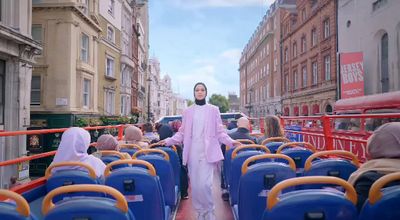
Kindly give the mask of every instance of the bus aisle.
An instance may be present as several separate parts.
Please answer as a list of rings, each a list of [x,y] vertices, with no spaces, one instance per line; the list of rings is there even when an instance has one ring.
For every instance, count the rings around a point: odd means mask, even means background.
[[[220,186],[219,174],[218,173],[214,173],[213,193],[214,197],[215,207],[215,211],[216,219],[221,220],[232,220],[234,219],[231,208],[228,201],[223,201],[221,197],[222,193]],[[189,187],[189,199],[185,200],[181,200],[178,208],[175,220],[196,220],[196,215],[195,211],[192,206],[191,201],[191,192]]]

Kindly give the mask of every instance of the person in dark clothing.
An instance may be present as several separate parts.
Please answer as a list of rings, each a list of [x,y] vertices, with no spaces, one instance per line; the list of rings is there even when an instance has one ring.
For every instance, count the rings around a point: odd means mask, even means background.
[[[393,123],[388,123],[381,126],[370,136],[367,142],[367,149],[370,160],[366,162],[356,171],[350,176],[348,182],[354,186],[358,195],[357,207],[359,211],[362,209],[365,201],[368,197],[369,190],[374,182],[381,177],[387,174],[400,171],[400,122],[391,122]],[[392,185],[397,183],[393,182]]]
[[[238,119],[237,124],[237,130],[234,132],[229,134],[230,137],[235,140],[240,139],[246,139],[251,140],[256,143],[256,139],[254,137],[250,136],[250,132],[249,130],[250,124],[249,120],[245,117],[242,117]],[[223,172],[221,172],[221,183],[222,193],[222,197],[224,201],[228,201],[229,199],[229,194],[227,190],[226,181],[224,175],[223,177]],[[221,145],[221,149],[224,155],[225,155],[226,147],[225,145]]]
[[[176,146],[179,159],[180,159],[181,166],[180,175],[180,183],[181,199],[188,199],[188,178],[187,167],[182,164],[182,147],[180,146]],[[161,125],[158,130],[158,132],[160,140],[164,140],[165,139],[173,136],[174,132],[173,133],[173,128],[169,125]]]
[[[227,130],[231,130],[238,127],[237,122],[238,119],[244,116],[240,115],[242,114],[238,114],[236,115],[235,116],[235,120],[233,120],[230,122],[229,123],[227,126]]]

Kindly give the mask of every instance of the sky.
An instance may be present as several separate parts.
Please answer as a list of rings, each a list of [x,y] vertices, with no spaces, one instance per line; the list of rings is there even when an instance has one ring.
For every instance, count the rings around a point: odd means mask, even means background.
[[[204,82],[208,88],[208,99],[213,94],[219,94],[227,96],[230,91],[239,95],[239,60],[243,49],[260,22],[272,0],[149,0],[150,48],[150,58],[155,57],[160,61],[161,76],[167,74],[171,77],[173,90],[184,98],[193,99],[193,87],[196,82]]]

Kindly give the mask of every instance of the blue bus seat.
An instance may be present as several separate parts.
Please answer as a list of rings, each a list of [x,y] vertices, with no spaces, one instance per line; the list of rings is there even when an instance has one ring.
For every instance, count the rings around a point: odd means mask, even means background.
[[[135,158],[149,162],[153,165],[157,172],[157,176],[159,176],[160,180],[166,205],[170,206],[171,210],[173,210],[177,204],[178,200],[178,189],[175,183],[175,179],[172,166],[170,162],[169,155],[165,152],[159,149],[144,149],[135,153],[132,157],[134,160]]]
[[[101,152],[100,150],[101,155],[102,155],[100,159],[107,165],[108,164],[114,161],[119,160],[126,159],[125,156],[118,151],[108,150],[102,150]],[[126,167],[129,165],[125,164],[119,164],[121,165],[114,166],[113,169],[116,169]]]
[[[262,220],[278,219],[281,220],[336,220],[354,220],[358,218],[358,214],[356,206],[357,200],[357,195],[354,188],[349,183],[342,179],[336,177],[316,176],[311,177],[300,177],[288,179],[281,182],[274,186],[268,194],[267,203],[267,207],[264,212]],[[330,184],[339,185],[346,189],[346,193],[335,190],[323,189],[312,189],[292,191],[279,195],[281,191],[289,187],[295,187],[302,184]]]
[[[376,219],[383,220],[395,220],[400,219],[400,211],[399,207],[400,201],[400,186],[398,185],[393,186],[385,188],[384,187],[391,182],[400,180],[400,171],[395,173],[388,174],[378,179],[371,187],[369,193],[369,197],[366,201],[360,213],[359,219],[368,220]]]
[[[62,162],[60,163],[56,163],[52,164],[46,169],[45,178],[47,179],[46,183],[46,187],[47,193],[59,187],[63,186],[79,184],[100,184],[101,180],[97,177],[93,168],[86,164],[79,162]],[[67,197],[82,196],[82,195],[91,196],[104,196],[104,193],[92,192],[80,192],[76,193],[71,193],[63,195],[59,195],[54,197],[54,203]],[[68,168],[53,171],[53,169],[58,167],[62,167],[64,166],[68,166]],[[82,167],[88,170],[87,171],[79,169],[73,169],[76,167]]]
[[[237,204],[238,198],[238,191],[240,178],[242,174],[241,170],[243,164],[246,159],[252,156],[258,155],[266,153],[269,153],[269,149],[262,145],[257,145],[253,144],[255,145],[246,145],[235,148],[232,153],[231,162],[229,186],[230,201],[231,205],[233,205]],[[256,149],[261,149],[261,152],[260,150]]]
[[[6,201],[0,201],[0,219],[3,220],[35,220],[37,219],[35,215],[34,215],[30,212],[30,208],[28,202],[20,195],[14,192],[8,190],[0,189],[0,197],[5,198],[12,200],[12,202]]]
[[[238,214],[236,213],[240,220],[246,220],[261,219],[266,205],[266,199],[268,191],[275,185],[283,180],[296,177],[296,172],[295,162],[288,156],[280,154],[264,154],[262,155],[252,156],[245,161],[242,166],[242,175],[240,179],[238,196]],[[259,161],[268,158],[280,158],[286,160],[289,164],[273,161],[265,162]],[[250,166],[249,165],[254,162],[256,163]],[[293,190],[288,188],[288,191]]]
[[[156,144],[153,144],[148,147],[150,148],[154,148],[159,149],[164,151],[169,155],[170,161],[171,164],[173,169],[174,175],[175,184],[179,190],[180,188],[180,181],[181,165],[179,157],[177,152],[177,148],[173,145],[174,146],[160,146]]]
[[[156,174],[156,171],[153,165],[148,162],[141,160],[121,160],[119,161],[113,162],[106,167],[105,172],[105,184],[116,189],[124,195],[128,203],[130,210],[134,213],[137,220],[159,220],[168,219],[170,215],[170,208],[165,205],[162,189],[159,178]],[[119,163],[133,164],[135,166],[113,170],[110,174],[110,166]],[[140,164],[140,168],[136,166]]]
[[[271,137],[262,141],[261,144],[262,145],[266,146],[270,151],[272,153],[276,153],[277,150],[282,144],[290,142],[290,140],[285,137]]]
[[[118,151],[122,152],[127,153],[132,156],[133,156],[133,154],[137,152],[137,151],[142,149],[139,145],[135,144],[119,144],[120,150]]]
[[[339,150],[335,150],[331,151],[322,151],[315,153],[309,157],[306,161],[303,176],[332,176],[347,180],[352,173],[357,170],[359,166],[359,162],[357,157],[353,154],[351,152]],[[336,155],[346,157],[346,158],[330,158],[322,159],[316,161],[312,161],[315,159],[322,156],[326,156],[329,155]],[[301,187],[304,189],[320,188],[323,186],[330,186],[328,185],[305,185]],[[352,158],[350,162],[347,158]]]
[[[53,219],[61,220],[82,219],[89,220],[87,219],[106,220],[110,219],[117,220],[135,220],[135,218],[131,211],[129,210],[127,202],[122,194],[113,188],[101,185],[81,184],[83,185],[75,185],[60,187],[47,194],[43,200],[42,211],[44,215],[44,220],[55,220]],[[105,197],[95,197],[89,196],[79,197],[75,197],[63,200],[55,204],[52,201],[54,197],[58,195],[73,192],[89,192],[106,193],[114,198],[113,199]]]

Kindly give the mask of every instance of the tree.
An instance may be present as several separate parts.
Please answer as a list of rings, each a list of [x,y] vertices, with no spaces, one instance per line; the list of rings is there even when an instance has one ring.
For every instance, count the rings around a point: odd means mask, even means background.
[[[195,103],[192,101],[193,100],[187,99],[187,100],[187,106],[191,106],[191,105]]]
[[[229,103],[226,97],[218,94],[212,94],[212,95],[209,99],[209,103],[214,105],[218,106],[221,113],[224,113],[228,111],[229,109]]]

